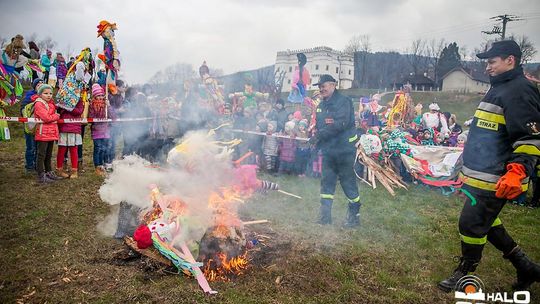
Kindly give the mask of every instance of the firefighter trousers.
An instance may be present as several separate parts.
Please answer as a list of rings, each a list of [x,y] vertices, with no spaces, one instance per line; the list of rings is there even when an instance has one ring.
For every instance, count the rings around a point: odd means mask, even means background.
[[[321,190],[320,195],[322,204],[331,204],[333,201],[338,179],[344,192],[350,203],[360,203],[360,200],[356,178],[353,167],[355,160],[355,153],[347,151],[347,152],[323,154],[322,161],[322,167]]]
[[[487,194],[469,193],[470,195],[466,200],[459,219],[459,230],[461,239],[462,255],[465,259],[477,261],[480,261],[485,243],[488,241],[504,254],[508,254],[517,244],[507,232],[500,219],[499,214],[508,200],[497,198],[492,194]]]

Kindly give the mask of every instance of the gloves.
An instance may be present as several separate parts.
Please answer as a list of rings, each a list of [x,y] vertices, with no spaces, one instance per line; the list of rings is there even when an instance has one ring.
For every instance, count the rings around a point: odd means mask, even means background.
[[[500,178],[496,185],[496,197],[500,198],[513,199],[520,195],[523,191],[522,190],[522,180],[526,177],[525,168],[522,164],[516,163],[511,163],[506,166],[507,171],[505,175]]]

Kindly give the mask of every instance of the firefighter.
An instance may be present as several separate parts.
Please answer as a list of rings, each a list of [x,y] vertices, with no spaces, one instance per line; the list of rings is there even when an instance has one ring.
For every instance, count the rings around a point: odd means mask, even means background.
[[[321,200],[319,223],[325,225],[332,224],[331,210],[336,186],[338,179],[345,194],[349,201],[346,221],[343,227],[352,228],[360,226],[359,213],[361,204],[355,174],[353,170],[356,149],[355,144],[358,139],[355,128],[354,111],[351,99],[339,93],[336,88],[337,82],[331,75],[323,74],[315,85],[319,87],[322,102],[318,106],[316,110],[316,134],[311,140],[312,144],[316,144],[322,151],[322,173],[320,199]]]
[[[488,51],[476,55],[481,59],[487,59],[486,70],[490,77],[491,87],[479,104],[470,127],[469,136],[463,152],[463,166],[460,176],[464,184],[463,189],[467,197],[459,221],[462,254],[459,265],[451,276],[438,284],[439,288],[447,292],[455,289],[459,280],[466,275],[475,270],[481,259],[483,249],[487,240],[503,253],[503,257],[511,262],[517,271],[517,280],[512,287],[516,290],[526,290],[532,283],[540,281],[540,266],[529,259],[506,230],[499,215],[507,200],[512,200],[527,190],[528,180],[533,173],[540,154],[540,95],[538,89],[525,78],[520,62],[522,53],[516,42],[511,40],[502,40],[494,43]]]

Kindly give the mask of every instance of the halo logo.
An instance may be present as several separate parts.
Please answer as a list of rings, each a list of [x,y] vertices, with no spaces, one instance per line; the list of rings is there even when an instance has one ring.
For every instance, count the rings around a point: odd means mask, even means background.
[[[485,301],[484,284],[479,278],[473,275],[466,275],[459,280],[456,285],[455,298],[458,299],[462,299],[478,301]],[[460,304],[467,303],[469,302],[456,302]]]
[[[527,291],[517,291],[510,294],[506,292],[500,293],[484,293],[485,287],[481,279],[473,275],[467,275],[460,279],[456,284],[455,297],[457,301],[456,304],[472,304],[501,303],[530,304],[530,293]]]

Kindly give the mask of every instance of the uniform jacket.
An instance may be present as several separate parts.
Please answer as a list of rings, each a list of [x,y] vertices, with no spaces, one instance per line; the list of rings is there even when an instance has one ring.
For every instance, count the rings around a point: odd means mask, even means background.
[[[322,150],[323,154],[331,153],[352,152],[356,151],[355,144],[358,138],[356,133],[353,104],[351,99],[343,95],[336,90],[328,100],[324,100],[320,102],[316,110],[316,126],[318,141],[318,147]]]
[[[540,153],[540,94],[537,88],[525,78],[521,67],[490,78],[491,87],[479,104],[470,127],[468,138],[464,148],[463,156],[464,164],[461,175],[463,182],[469,189],[474,190],[495,193],[495,186],[500,177],[506,173],[506,165],[510,163],[519,163],[525,166],[528,177],[532,174]],[[528,178],[523,183],[523,190],[527,189]]]

